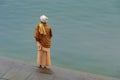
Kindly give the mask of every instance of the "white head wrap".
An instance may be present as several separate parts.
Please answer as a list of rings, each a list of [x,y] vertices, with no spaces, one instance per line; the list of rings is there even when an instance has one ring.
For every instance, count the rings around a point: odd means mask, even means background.
[[[44,15],[43,15],[41,16],[40,17],[41,22],[47,22],[48,19],[49,18]]]

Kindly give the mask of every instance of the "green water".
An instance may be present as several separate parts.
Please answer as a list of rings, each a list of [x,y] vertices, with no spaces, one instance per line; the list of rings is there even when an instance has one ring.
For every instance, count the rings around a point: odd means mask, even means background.
[[[67,68],[75,70],[88,72],[107,76],[116,77],[120,78],[120,57],[119,59],[120,53],[120,1],[118,0],[65,0],[67,1],[61,0],[55,0],[53,1],[47,0],[0,0],[0,56],[3,56],[17,59],[22,60],[27,62],[36,63],[37,49],[33,36],[34,30],[39,21],[39,16],[43,14],[47,15],[49,19],[48,24],[52,25],[53,33],[53,37],[52,41],[51,54],[52,64],[60,67]]]

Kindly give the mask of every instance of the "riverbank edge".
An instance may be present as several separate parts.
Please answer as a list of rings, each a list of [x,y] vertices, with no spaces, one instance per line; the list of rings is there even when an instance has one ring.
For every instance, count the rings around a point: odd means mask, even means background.
[[[52,76],[50,73],[49,75],[49,77],[47,73],[47,77],[49,78],[45,78],[45,74],[44,76],[42,72],[41,74],[38,69],[37,65],[33,64],[27,63],[26,62],[14,59],[5,57],[0,57],[0,70],[2,70],[2,71],[5,75],[2,77],[5,77],[9,80],[9,77],[10,79],[12,75],[10,74],[12,73],[16,74],[15,76],[17,75],[17,76],[18,76],[17,78],[19,80],[19,78],[19,75],[18,75],[17,74],[20,74],[24,73],[24,72],[28,71],[28,74],[33,73],[35,73],[31,75],[32,76],[35,78],[35,76],[38,78],[38,80],[42,79],[41,78],[45,80],[120,80],[120,79],[115,78],[111,77],[109,77],[93,74],[84,72],[71,70],[67,69],[54,66],[49,67],[53,72]],[[14,70],[18,70],[21,69],[24,71],[20,73],[17,72],[15,73]],[[9,67],[10,65],[11,69],[10,71],[8,70],[7,72],[7,70]],[[4,72],[5,69],[6,74]],[[9,64],[8,65],[8,66],[5,65]],[[28,68],[29,70],[29,71],[27,70]],[[38,76],[35,75],[40,75]],[[26,77],[28,77],[27,75]],[[12,70],[14,71],[11,71]],[[30,74],[29,76],[30,77]]]

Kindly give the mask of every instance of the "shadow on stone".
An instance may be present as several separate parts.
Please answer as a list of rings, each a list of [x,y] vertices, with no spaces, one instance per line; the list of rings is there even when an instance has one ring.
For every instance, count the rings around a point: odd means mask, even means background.
[[[53,74],[53,71],[51,69],[47,68],[39,68],[40,73],[49,74]]]

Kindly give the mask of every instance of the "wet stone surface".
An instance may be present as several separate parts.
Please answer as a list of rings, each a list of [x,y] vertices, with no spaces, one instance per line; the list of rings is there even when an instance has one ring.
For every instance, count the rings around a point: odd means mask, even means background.
[[[69,70],[61,68],[55,67],[51,66],[53,67],[47,68],[39,68],[37,65],[29,64],[22,62],[11,59],[4,58],[0,58],[0,80],[119,80],[119,79],[108,77],[100,76],[93,74],[87,73],[76,71]]]

